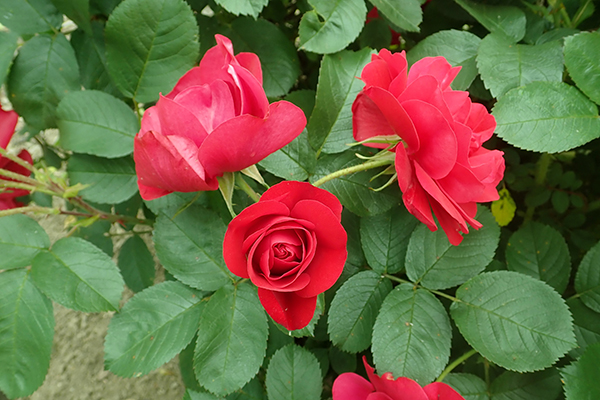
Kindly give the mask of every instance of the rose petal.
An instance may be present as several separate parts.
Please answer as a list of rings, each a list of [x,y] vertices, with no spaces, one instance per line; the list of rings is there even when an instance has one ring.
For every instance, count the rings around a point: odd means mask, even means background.
[[[241,52],[234,57],[239,63],[239,65],[243,67],[249,71],[258,81],[261,85],[263,84],[262,69],[259,57],[255,53]]]
[[[384,393],[388,395],[394,400],[428,400],[426,395],[421,386],[416,382],[408,378],[399,378],[395,381],[390,373],[384,373],[381,377],[375,374],[374,369],[367,363],[366,359],[363,355],[363,362],[370,381],[378,392]]]
[[[261,118],[265,118],[269,109],[269,103],[261,83],[256,78],[250,71],[240,66],[234,65],[230,65],[228,68],[228,72],[232,77],[234,81],[240,90],[241,109],[239,114],[249,114]]]
[[[486,187],[478,178],[471,169],[460,164],[456,164],[450,173],[445,177],[437,181],[439,185],[448,196],[458,203],[464,203],[474,201],[479,198],[484,192]]]
[[[266,311],[271,317],[275,321],[289,330],[294,330],[301,329],[308,325],[312,318],[316,309],[317,297],[307,298],[300,297],[293,293],[280,293],[258,288],[258,293],[261,303]]]
[[[174,102],[186,108],[191,114],[195,116],[202,126],[204,131],[199,133],[200,141],[193,140],[199,146],[203,142],[207,135],[223,122],[235,117],[235,109],[232,95],[228,85],[224,82],[219,80],[206,85],[193,86],[186,89],[181,92],[174,98]],[[179,114],[171,113],[169,116],[169,121],[181,119]],[[190,126],[188,129],[192,130],[197,129],[197,126]]]
[[[450,84],[460,71],[461,67],[451,67],[451,66],[444,57],[439,56],[437,57],[426,57],[416,62],[410,69],[408,75],[408,84],[409,84],[417,79],[421,76],[426,75],[431,75],[438,81],[442,90],[449,89]]]
[[[483,105],[478,103],[473,103],[467,120],[466,125],[470,127],[474,133],[474,137],[478,148],[481,144],[489,139],[492,135],[496,127],[496,121],[493,115],[491,115]]]
[[[341,220],[342,206],[336,196],[325,190],[318,188],[307,182],[289,181],[283,181],[273,186],[261,196],[260,202],[274,200],[284,203],[291,209],[302,199],[309,199],[321,202],[326,206]]]
[[[19,207],[21,203],[16,202],[13,197],[9,198],[2,198],[2,196],[0,196],[0,211],[7,210]]]
[[[160,122],[160,130],[152,129],[152,131],[157,132],[164,136],[177,136],[191,140],[197,149],[206,138],[208,134],[196,116],[188,109],[182,105],[164,96],[160,95],[159,101],[157,102],[156,106],[152,107]]]
[[[343,373],[336,378],[333,384],[332,391],[333,400],[366,400],[368,395],[374,391],[374,387],[370,382],[359,375],[354,373]]]
[[[411,100],[420,100],[433,106],[440,112],[449,124],[451,124],[453,119],[450,111],[445,101],[443,93],[434,77],[427,75],[423,75],[409,84],[406,89],[398,98],[401,105],[406,101]],[[421,133],[417,131],[420,137]]]
[[[16,125],[18,121],[18,115],[14,110],[4,111],[0,106],[0,148],[6,149],[6,148],[12,137],[14,133]]]
[[[427,395],[429,400],[465,400],[458,392],[456,392],[453,388],[446,384],[441,382],[435,382],[425,386],[423,389]]]
[[[376,86],[387,90],[392,80],[392,76],[391,75],[388,67],[388,63],[383,60],[379,58],[374,60],[366,65],[363,69],[361,74],[361,78],[367,86]]]
[[[366,399],[367,400],[395,400],[386,394],[381,392],[375,392],[370,394],[369,394]]]

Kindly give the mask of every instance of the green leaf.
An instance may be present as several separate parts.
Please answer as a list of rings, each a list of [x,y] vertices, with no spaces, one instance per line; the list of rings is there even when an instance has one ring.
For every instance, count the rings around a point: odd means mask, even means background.
[[[514,6],[492,5],[478,3],[468,0],[455,0],[458,4],[470,14],[490,32],[502,34],[510,38],[516,42],[520,41],[525,35],[526,31],[526,17],[524,12],[520,9]]]
[[[587,307],[579,298],[572,297],[566,301],[573,316],[574,322],[574,328],[578,346],[577,348],[571,350],[569,354],[574,358],[579,358],[589,345],[600,342],[600,314]]]
[[[139,235],[134,235],[125,242],[121,248],[118,259],[118,265],[125,282],[130,289],[135,292],[139,292],[154,284],[155,272],[155,265],[154,260],[143,239]]]
[[[527,45],[515,44],[511,39],[499,34],[489,34],[481,42],[477,56],[477,65],[485,86],[497,98],[503,95],[512,88],[523,86],[535,81],[562,82],[563,64],[562,46],[557,40],[541,45]]]
[[[338,153],[348,149],[347,144],[355,142],[352,133],[352,114],[351,107],[357,95],[364,86],[363,82],[358,78],[363,68],[370,60],[372,50],[364,49],[357,52],[343,51],[334,55],[328,55],[324,56],[321,64],[317,89],[315,107],[308,122],[307,129],[311,146],[319,153],[322,151],[326,153]]]
[[[50,240],[44,229],[34,220],[22,214],[0,217],[0,255],[0,270],[26,267],[30,265],[34,257],[42,250],[50,247]]]
[[[570,202],[570,198],[567,192],[560,191],[556,191],[552,193],[551,200],[553,207],[558,214],[562,214],[568,209]]]
[[[51,250],[40,252],[33,260],[31,273],[34,283],[49,297],[54,301],[66,307],[76,310],[88,312],[114,311],[118,310],[124,283],[117,267],[109,256],[92,244],[80,238],[68,237],[60,240],[53,244]]]
[[[15,51],[17,48],[17,41],[19,37],[17,33],[11,32],[2,31],[0,34],[0,84],[4,83],[14,56]]]
[[[589,346],[584,354],[575,362],[565,367],[560,371],[562,379],[564,383],[564,388],[566,400],[592,400],[600,398],[600,386],[598,383],[598,361],[600,358],[600,342]]]
[[[0,273],[0,391],[5,393],[10,399],[30,395],[43,383],[49,366],[55,323],[51,301],[39,291],[31,281],[29,271],[22,269]]]
[[[316,153],[309,144],[307,131],[305,129],[299,136],[290,143],[281,149],[273,153],[266,158],[259,162],[259,165],[269,172],[279,177],[289,180],[304,181],[313,173],[316,165]]]
[[[321,398],[322,382],[320,370],[318,362],[314,355],[307,350],[294,344],[290,344],[276,352],[269,364],[265,381],[269,400],[287,400],[291,399],[314,400],[318,400]]]
[[[337,52],[343,49],[357,38],[365,22],[367,10],[363,0],[307,0],[314,9],[305,13],[302,18],[298,29],[300,44],[300,49],[321,54],[328,54]]]
[[[106,93],[92,90],[73,92],[63,98],[57,109],[57,124],[60,131],[61,145],[67,150],[79,153],[83,153],[110,158],[121,157],[132,153],[134,138],[139,129],[139,122],[133,111],[125,103]]]
[[[390,372],[396,377],[407,377],[416,381],[421,385],[427,384],[440,374],[448,361],[450,353],[452,330],[447,313],[440,301],[430,293],[422,289],[415,289],[412,284],[400,284],[385,299],[375,323],[373,330],[373,343],[372,347],[373,359],[378,371]]]
[[[391,187],[379,192],[372,190],[385,184],[388,178],[386,177],[379,178],[373,181],[370,179],[378,172],[368,171],[363,171],[331,180],[320,186],[325,189],[336,195],[344,207],[358,216],[370,216],[380,214],[387,211],[399,203],[401,197],[398,186],[394,183]],[[341,169],[359,164],[362,161],[356,157],[353,153],[348,151],[340,154],[329,155],[322,157],[318,160],[317,167],[314,174],[311,178],[312,182]]]
[[[575,288],[584,304],[593,310],[600,313],[600,268],[597,267],[600,265],[600,242],[598,242],[585,255],[581,262],[575,278]]]
[[[123,377],[129,377],[145,375],[170,360],[190,343],[195,334],[203,308],[206,304],[195,291],[178,282],[171,281],[158,284],[135,295],[125,304],[119,313],[114,315],[109,325],[105,341],[105,368],[117,375]]]
[[[476,219],[484,225],[478,230],[472,229],[470,233],[464,236],[462,243],[458,246],[451,245],[442,229],[432,232],[424,225],[418,226],[412,234],[406,255],[406,271],[410,280],[430,289],[444,289],[461,284],[484,270],[493,258],[500,239],[500,230],[488,208],[480,207]]]
[[[261,381],[257,376],[249,382],[242,388],[226,397],[226,400],[265,400],[265,390]]]
[[[167,195],[151,201],[144,201],[145,205],[156,215],[163,213],[171,218],[180,210],[188,206],[193,202],[198,199],[199,193],[192,192],[188,193],[178,192],[174,192]]]
[[[159,98],[159,93],[167,94],[183,74],[192,67],[199,55],[198,27],[190,7],[182,0],[124,0],[115,9],[110,16],[105,29],[108,70],[118,88],[124,95],[142,103],[154,101]]]
[[[600,45],[600,33],[596,32],[582,32],[582,33],[565,38],[564,45],[564,52],[565,64],[569,74],[579,89],[595,102],[600,105],[600,58],[598,52]]]
[[[229,272],[223,259],[222,248],[226,227],[222,220],[212,211],[198,205],[194,205],[189,207],[172,219],[162,213],[157,218],[153,237],[158,258],[167,270],[183,283],[202,290],[217,290],[231,280]]]
[[[493,400],[511,400],[518,399],[539,400],[556,399],[561,391],[561,385],[560,378],[556,369],[551,368],[539,372],[527,374],[521,374],[509,371],[505,372],[493,381],[490,388],[491,396]]]
[[[81,29],[91,34],[90,11],[90,0],[52,0],[52,3],[57,7],[59,11],[66,15],[70,19]]]
[[[72,184],[80,183],[89,186],[79,192],[83,198],[90,201],[102,204],[117,204],[127,200],[138,192],[137,179],[135,171],[135,165],[131,157],[128,156],[120,158],[108,159],[81,154],[74,154],[69,158],[67,169],[71,183]]]
[[[191,389],[195,391],[201,391],[202,389],[198,382],[197,382],[193,368],[193,360],[196,340],[198,340],[196,336],[179,354],[179,368],[181,376],[181,380],[186,388]]]
[[[419,26],[422,21],[422,15],[421,2],[418,0],[372,0],[371,2],[378,10],[381,13],[395,25],[403,30],[417,32],[419,31]]]
[[[50,1],[44,0],[11,0],[0,2],[0,23],[15,32],[23,35],[32,34],[58,29],[61,25],[63,20],[62,15]]]
[[[535,222],[531,222],[512,234],[507,244],[505,255],[508,269],[542,280],[554,288],[557,292],[561,293],[565,290],[568,283],[571,270],[570,256],[568,247],[562,235],[554,228]]]
[[[466,373],[451,373],[444,378],[443,382],[449,385],[456,390],[459,394],[463,396],[464,400],[489,400],[486,383],[480,378],[478,376]]]
[[[226,395],[240,388],[256,375],[264,359],[267,344],[268,330],[267,319],[254,287],[248,283],[241,283],[235,286],[229,285],[224,286],[212,295],[203,312],[199,324],[198,338],[194,360],[194,367],[198,381],[205,388],[218,395]]]
[[[108,220],[96,220],[89,226],[79,226],[74,235],[90,242],[107,254],[112,257],[114,251],[112,238],[107,235],[113,225]]]
[[[520,372],[529,372],[547,368],[568,351],[576,345],[573,330],[571,316],[562,298],[549,286],[543,282],[522,274],[510,271],[496,271],[478,275],[464,284],[457,290],[456,295],[459,301],[453,303],[450,309],[452,317],[467,342],[484,357],[503,368]]]
[[[596,105],[589,100],[575,88],[564,83],[554,82],[534,82],[522,87],[516,88],[511,90],[498,100],[493,109],[493,114],[497,121],[496,133],[503,139],[517,147],[528,150],[553,153],[565,151],[582,145],[600,136],[600,119]]]
[[[247,15],[251,16],[256,19],[262,10],[268,3],[269,0],[215,0],[215,4],[216,3],[224,8],[231,13],[235,15]]]
[[[36,36],[28,41],[21,47],[12,67],[7,83],[11,102],[16,112],[25,119],[28,124],[38,129],[52,128],[56,126],[56,108],[61,99],[71,91],[76,91],[80,89],[78,64],[73,49],[63,34],[58,34],[52,37],[47,35]]]
[[[455,90],[466,90],[471,84],[479,72],[478,72],[475,60],[481,39],[475,35],[467,31],[448,30],[441,31],[427,37],[421,41],[407,53],[407,59],[410,65],[423,58],[427,57],[444,56],[453,67],[461,66],[461,70],[450,86]]]
[[[190,389],[187,389],[184,396],[182,400],[221,400],[214,395],[210,393],[204,392],[197,392]]]
[[[513,220],[517,208],[516,204],[509,191],[506,186],[498,191],[500,198],[492,202],[491,207],[491,211],[499,226],[503,227],[509,224]]]
[[[360,352],[368,348],[371,343],[372,332],[376,317],[385,298],[392,289],[391,282],[374,271],[362,271],[347,280],[336,293],[328,313],[328,332],[332,342],[343,350],[352,353]]]
[[[263,87],[268,97],[276,97],[286,95],[295,83],[300,73],[300,62],[294,45],[278,27],[269,21],[262,19],[254,20],[250,18],[237,18],[231,25],[233,34],[231,38],[236,52],[251,52],[256,54],[261,62],[263,77]]]

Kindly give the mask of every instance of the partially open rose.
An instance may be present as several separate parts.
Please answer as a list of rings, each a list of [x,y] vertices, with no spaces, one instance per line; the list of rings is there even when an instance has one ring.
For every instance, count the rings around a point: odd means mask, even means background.
[[[341,224],[342,207],[338,199],[330,193],[304,182],[284,181],[272,187],[263,194],[259,202],[248,207],[230,222],[225,237],[223,248],[225,262],[232,273],[243,278],[249,278],[257,286],[260,300],[268,314],[278,323],[290,330],[301,329],[309,323],[314,314],[318,295],[331,287],[341,275],[347,255],[347,235]]]

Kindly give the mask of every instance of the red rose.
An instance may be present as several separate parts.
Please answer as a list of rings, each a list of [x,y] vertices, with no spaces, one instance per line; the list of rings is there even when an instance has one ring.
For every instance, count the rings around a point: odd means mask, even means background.
[[[453,68],[443,57],[424,58],[413,65],[407,75],[407,62],[404,52],[393,54],[383,48],[363,70],[360,78],[367,84],[357,97],[353,105],[353,132],[355,140],[360,141],[376,136],[398,136],[401,142],[390,151],[395,152],[395,167],[404,203],[409,211],[432,230],[437,230],[432,211],[453,245],[458,245],[462,240],[461,232],[468,233],[467,223],[477,230],[482,225],[474,219],[477,210],[476,203],[492,201],[499,198],[496,188],[504,173],[503,153],[497,150],[491,151],[482,147],[483,142],[490,138],[496,126],[496,122],[483,105],[471,102],[467,92],[451,90],[450,84],[459,72],[460,67]],[[386,148],[386,144],[366,144],[371,147]]]
[[[146,110],[142,120],[141,129],[134,140],[134,157],[140,193],[144,199],[151,200],[175,191],[186,192],[218,189],[216,178],[226,172],[238,171],[255,164],[290,142],[300,134],[306,125],[306,119],[301,109],[286,101],[269,103],[262,87],[262,72],[259,58],[254,53],[241,53],[234,56],[232,42],[224,36],[216,35],[217,45],[207,51],[199,65],[186,73],[167,96],[161,96],[156,105]]]
[[[13,111],[4,111],[0,106],[0,147],[5,150],[13,135],[18,119],[17,113]],[[0,188],[0,210],[6,210],[22,206],[22,204],[16,201],[15,198],[27,195],[29,191],[21,189],[11,188]],[[22,175],[29,176],[32,172],[13,161],[0,155],[0,169],[2,169]],[[18,157],[30,164],[33,163],[31,155],[27,150],[23,150],[19,153]],[[12,181],[12,179],[5,177],[0,174],[0,179],[6,181]]]
[[[380,377],[374,373],[374,369],[368,365],[365,356],[363,360],[370,382],[355,373],[344,373],[337,377],[333,385],[333,400],[464,400],[464,398],[448,385],[440,382],[435,382],[422,387],[416,382],[408,378],[402,377],[395,380],[391,373],[387,372]]]
[[[340,222],[342,207],[338,199],[330,193],[305,182],[284,181],[268,189],[262,196],[259,202],[248,207],[230,222],[224,239],[223,250],[225,262],[230,271],[237,276],[250,279],[258,288],[259,298],[267,313],[278,323],[290,330],[301,329],[309,323],[314,313],[318,295],[331,287],[341,275],[347,255],[346,245],[347,235]]]

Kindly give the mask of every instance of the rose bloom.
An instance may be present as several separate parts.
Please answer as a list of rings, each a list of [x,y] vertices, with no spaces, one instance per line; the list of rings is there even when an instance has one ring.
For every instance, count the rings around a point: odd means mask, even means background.
[[[17,112],[11,111],[5,111],[0,107],[0,148],[6,149],[14,133],[18,118]],[[27,195],[29,191],[21,189],[11,188],[0,188],[0,210],[5,210],[19,207],[23,205],[15,200],[15,198]],[[0,155],[0,168],[11,172],[26,176],[30,175],[32,172],[11,160]],[[31,165],[33,162],[30,154],[27,150],[22,150],[17,156]],[[12,181],[12,179],[5,177],[0,174],[0,179],[6,181]]]
[[[199,65],[186,73],[167,96],[161,96],[156,105],[147,109],[142,119],[141,128],[134,141],[134,157],[141,196],[148,201],[176,191],[183,192],[214,190],[218,188],[217,178],[227,172],[238,171],[257,163],[270,154],[285,146],[300,134],[306,125],[306,118],[300,108],[286,101],[269,103],[262,87],[262,71],[259,58],[254,53],[241,53],[234,56],[232,42],[224,36],[216,35],[217,45],[206,52]]]
[[[264,193],[259,202],[249,206],[231,221],[226,232],[223,247],[224,260],[231,273],[243,278],[249,278],[257,286],[260,300],[268,314],[278,323],[290,330],[300,329],[306,326],[314,315],[318,295],[331,287],[341,275],[347,255],[347,235],[341,224],[342,205],[334,195],[305,182],[285,181],[273,186]]]
[[[459,72],[460,67],[453,68],[443,57],[429,57],[416,62],[407,74],[408,67],[404,52],[393,54],[383,48],[363,69],[361,79],[366,83],[353,104],[353,132],[355,140],[360,141],[376,136],[399,137],[400,143],[391,149],[395,154],[395,167],[400,188],[403,193],[403,201],[408,210],[433,231],[437,229],[432,211],[453,245],[458,245],[462,240],[461,232],[468,233],[468,224],[477,229],[482,226],[475,218],[478,202],[487,202],[499,199],[496,187],[502,178],[504,171],[504,161],[502,151],[483,149],[482,144],[492,136],[496,126],[495,120],[483,105],[471,102],[467,92],[450,89],[450,84]],[[386,144],[368,143],[371,147],[386,148]]]
[[[354,373],[344,373],[337,377],[333,385],[333,400],[464,400],[464,398],[448,385],[440,382],[435,382],[422,387],[418,383],[411,379],[405,377],[401,377],[395,380],[390,372],[386,372],[380,377],[374,373],[374,369],[368,365],[365,356],[363,360],[369,379],[368,381],[359,375]]]

